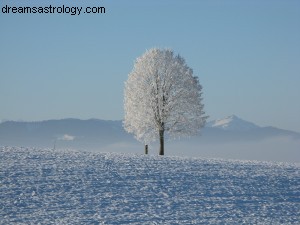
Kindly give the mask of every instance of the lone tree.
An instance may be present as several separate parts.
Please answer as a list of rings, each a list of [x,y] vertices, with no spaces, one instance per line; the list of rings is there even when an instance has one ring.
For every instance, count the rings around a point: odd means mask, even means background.
[[[134,134],[136,139],[147,144],[158,139],[160,142],[160,148],[159,155],[164,155],[164,140],[165,134],[174,138],[193,135],[199,132],[200,128],[204,126],[207,116],[204,115],[202,100],[202,87],[199,83],[198,78],[194,76],[192,69],[187,66],[185,60],[179,55],[174,55],[172,50],[159,49],[155,48],[147,51],[135,61],[134,67],[125,84],[124,99],[125,119],[123,124],[126,131]]]

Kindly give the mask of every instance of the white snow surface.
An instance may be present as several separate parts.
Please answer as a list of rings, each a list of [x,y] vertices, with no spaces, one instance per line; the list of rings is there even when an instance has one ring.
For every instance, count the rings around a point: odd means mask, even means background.
[[[190,158],[169,157],[108,153],[96,153],[68,150],[58,150],[11,147],[0,147],[0,224],[299,224],[300,218],[300,164],[225,160]]]

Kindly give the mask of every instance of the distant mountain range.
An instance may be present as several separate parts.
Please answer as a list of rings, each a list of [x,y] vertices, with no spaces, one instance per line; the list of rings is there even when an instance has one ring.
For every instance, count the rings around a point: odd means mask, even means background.
[[[121,121],[110,121],[94,119],[85,120],[73,119],[64,119],[60,120],[51,120],[36,122],[23,122],[7,121],[0,124],[0,145],[5,145],[39,147],[62,147],[77,148],[91,150],[95,150],[116,142],[132,141],[132,137],[124,131]]]
[[[280,137],[295,139],[300,139],[300,133],[295,132],[274,127],[270,126],[264,127],[259,126],[251,122],[242,119],[235,115],[231,115],[224,118],[211,121],[207,123],[205,128],[203,132],[203,136],[210,136],[208,137],[219,141],[223,140],[237,141],[250,140],[255,141]]]
[[[211,121],[206,124],[206,127],[210,127],[217,128],[225,130],[238,131],[246,131],[260,128],[260,127],[253,123],[241,119],[235,115],[230,115],[232,116],[224,117],[226,118]]]
[[[60,148],[72,148],[97,151],[136,152],[143,153],[143,145],[135,140],[132,135],[125,132],[122,126],[122,121],[114,121],[94,119],[85,120],[73,119],[64,119],[60,120],[51,120],[36,122],[25,122],[7,121],[0,123],[0,146],[20,146],[37,147]],[[263,152],[265,149],[257,144],[275,142],[274,147],[267,148],[278,148],[278,142],[296,145],[300,148],[300,134],[296,132],[281,129],[273,127],[261,127],[233,115],[221,119],[208,122],[205,128],[201,130],[201,135],[181,140],[166,142],[166,148],[171,148],[170,153],[175,154],[197,156],[221,157],[230,158],[230,154],[226,156],[226,151],[221,149],[229,148],[235,149],[238,145],[240,149],[248,149],[248,146],[252,146],[251,151],[257,151],[261,148]],[[156,147],[154,143],[152,153]],[[284,147],[279,151],[285,151]],[[298,154],[299,151],[292,150]],[[231,158],[236,158],[234,154]],[[286,146],[288,149],[294,149]]]

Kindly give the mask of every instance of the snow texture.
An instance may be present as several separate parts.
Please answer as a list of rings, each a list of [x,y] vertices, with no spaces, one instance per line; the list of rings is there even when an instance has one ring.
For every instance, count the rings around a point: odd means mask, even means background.
[[[193,71],[186,64],[184,59],[180,55],[175,56],[172,50],[163,50],[154,48],[149,50],[136,60],[133,70],[129,75],[125,84],[124,99],[124,106],[125,116],[124,127],[127,132],[134,134],[136,139],[147,144],[160,138],[160,131],[165,131],[173,138],[197,134],[204,125],[207,117],[204,114],[202,100],[202,87],[199,82],[197,77],[193,76]]]
[[[299,224],[300,218],[300,187],[299,164],[274,163],[247,161],[235,161],[207,159],[167,157],[121,154],[83,152],[67,150],[63,151],[43,149],[8,147],[0,147],[0,224],[7,224]]]

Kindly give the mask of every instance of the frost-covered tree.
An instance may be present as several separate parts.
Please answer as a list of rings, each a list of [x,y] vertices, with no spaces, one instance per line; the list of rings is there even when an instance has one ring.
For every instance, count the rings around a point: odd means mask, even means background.
[[[155,48],[147,51],[140,57],[136,59],[133,70],[129,75],[125,84],[124,99],[125,119],[123,124],[126,131],[134,134],[136,139],[147,144],[158,139],[160,142],[160,149],[159,154],[164,156],[164,136],[175,138],[197,134],[204,125],[207,117],[203,110],[204,106],[202,103],[202,87],[199,83],[198,78],[194,76],[192,69],[188,67],[184,59],[178,55],[174,55],[172,50],[159,49]]]

